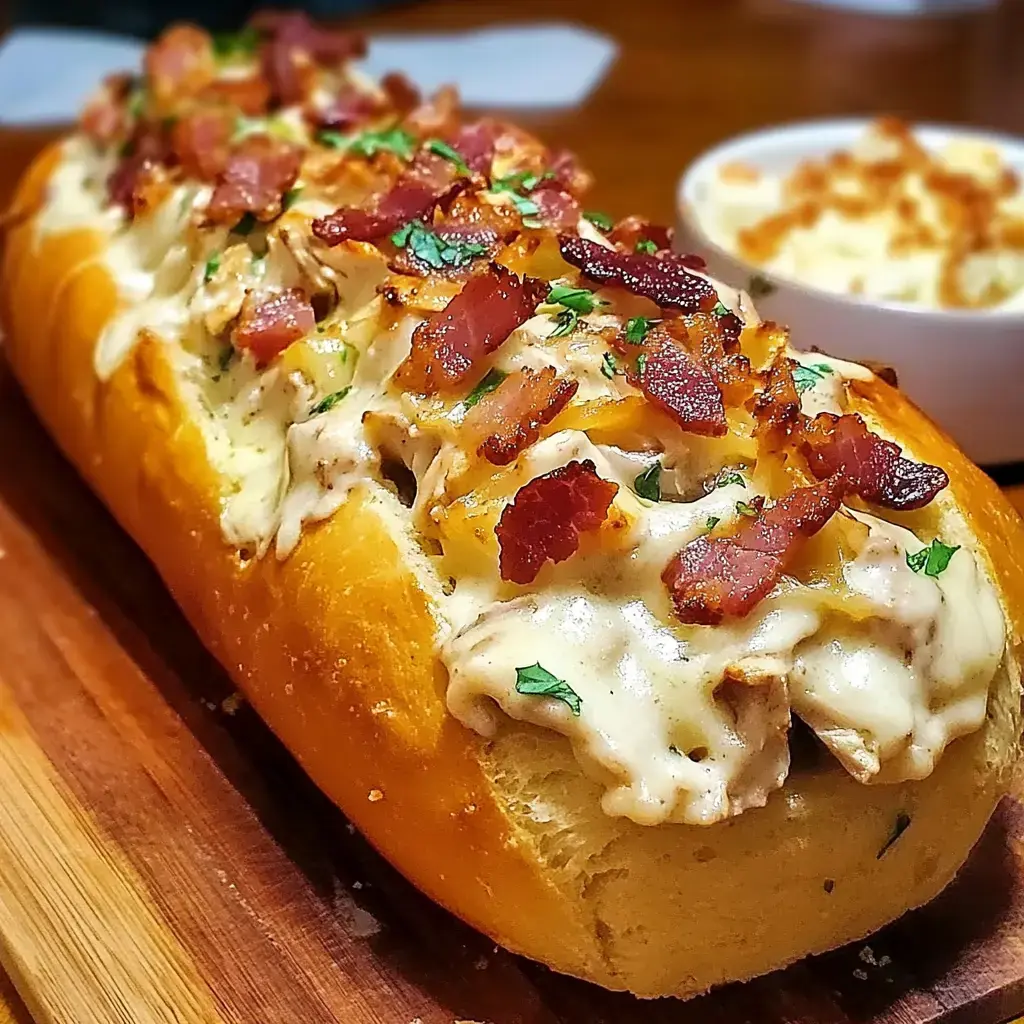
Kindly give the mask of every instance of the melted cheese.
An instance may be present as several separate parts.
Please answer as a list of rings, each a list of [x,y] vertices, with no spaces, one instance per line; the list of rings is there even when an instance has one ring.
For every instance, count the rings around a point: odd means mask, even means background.
[[[634,448],[595,442],[583,430],[567,429],[546,436],[495,475],[501,493],[488,504],[465,490],[466,457],[456,442],[464,405],[443,411],[388,386],[423,316],[393,314],[376,294],[388,269],[376,248],[357,242],[322,251],[305,237],[296,208],[265,234],[266,256],[254,261],[247,242],[225,250],[226,231],[198,233],[188,222],[203,195],[181,188],[153,215],[127,227],[99,201],[106,170],[85,144],[72,141],[51,183],[50,200],[37,223],[43,233],[88,225],[107,236],[104,258],[121,290],[122,305],[98,341],[95,363],[98,376],[109,377],[145,329],[167,343],[184,398],[202,429],[211,461],[225,481],[220,522],[227,542],[250,553],[289,556],[307,524],[329,517],[356,487],[368,490],[372,508],[387,510],[437,609],[440,657],[449,671],[448,708],[465,725],[488,737],[515,718],[567,736],[583,770],[602,783],[604,811],[648,825],[671,821],[708,825],[762,804],[787,778],[790,709],[806,720],[854,777],[866,783],[925,777],[950,741],[980,726],[1006,630],[993,588],[969,550],[958,551],[938,581],[913,573],[905,559],[922,545],[910,532],[866,515],[867,539],[843,570],[846,589],[859,600],[857,616],[813,588],[786,579],[745,619],[712,627],[682,626],[673,619],[660,575],[671,556],[717,521],[727,525],[756,494],[746,471],[739,482],[707,490],[718,471],[739,461],[735,439],[639,436]],[[499,580],[493,524],[520,486],[573,460],[591,460],[600,476],[619,485],[612,510],[624,528],[562,564],[546,566],[531,588],[516,588]],[[315,411],[324,392],[317,376],[302,373],[302,359],[259,370],[247,356],[221,366],[224,332],[250,288],[299,285],[339,300],[325,326],[353,359],[330,367],[324,378],[351,387],[328,412]],[[619,376],[607,377],[598,330],[616,321],[601,307],[570,337],[553,339],[554,318],[545,310],[515,330],[495,358],[501,369],[552,367],[579,380],[578,402],[608,400],[630,392]],[[828,357],[793,353],[805,366],[827,366],[801,396],[805,413],[844,411],[847,380],[870,372]],[[538,663],[567,683],[580,700],[578,716],[565,701],[516,691],[517,670]],[[402,510],[382,474],[385,463],[397,460],[410,469],[418,488],[412,509]],[[657,458],[665,501],[649,502],[635,495],[635,479]],[[460,502],[488,523],[457,539],[447,513]],[[723,300],[752,324],[756,318],[747,295],[720,288]],[[411,539],[416,527],[440,543],[443,554],[429,557]],[[470,554],[458,573],[448,572],[451,552],[462,543]],[[204,262],[216,250],[221,268],[208,276]]]

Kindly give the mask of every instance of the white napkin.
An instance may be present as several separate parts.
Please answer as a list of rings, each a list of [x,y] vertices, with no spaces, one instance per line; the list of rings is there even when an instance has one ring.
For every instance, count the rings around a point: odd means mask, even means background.
[[[468,31],[463,33],[383,36],[372,39],[365,66],[373,76],[399,69],[427,93],[448,82],[458,86],[467,107],[568,107],[580,104],[605,75],[617,53],[615,41],[593,30],[569,24],[552,23]],[[138,69],[145,44],[137,40],[97,31],[18,27],[0,42],[0,124],[48,124],[72,121],[100,79],[110,72]]]

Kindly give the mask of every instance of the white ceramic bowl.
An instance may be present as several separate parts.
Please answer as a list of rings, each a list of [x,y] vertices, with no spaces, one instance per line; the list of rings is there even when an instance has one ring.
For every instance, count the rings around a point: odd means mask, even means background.
[[[853,360],[874,360],[896,368],[901,388],[954,436],[970,457],[984,465],[1024,461],[1024,311],[937,310],[826,291],[763,271],[711,242],[701,227],[701,210],[717,168],[725,162],[742,161],[773,173],[786,172],[803,160],[848,147],[867,129],[868,119],[798,123],[736,137],[705,153],[690,166],[681,179],[678,196],[679,218],[676,247],[705,257],[711,274],[736,287],[744,289],[754,274],[767,279],[775,290],[754,301],[761,316],[788,325],[796,348],[818,347],[826,353]],[[974,138],[998,146],[1005,160],[1024,177],[1024,140],[944,126],[915,126],[915,135],[928,149],[942,148],[953,136]]]

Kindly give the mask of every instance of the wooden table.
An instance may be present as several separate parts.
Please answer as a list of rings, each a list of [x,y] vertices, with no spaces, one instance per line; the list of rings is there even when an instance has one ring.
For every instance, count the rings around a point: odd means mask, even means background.
[[[239,858],[216,865],[221,875],[263,874],[276,880],[257,906],[232,893],[210,896],[210,916],[237,914],[237,927],[263,928],[263,917],[275,920],[274,947],[282,956],[255,963],[223,965],[225,986],[266,968],[266,993],[293,993],[301,972],[328,980],[334,963],[379,986],[372,957],[333,931],[322,948],[294,955],[301,934],[325,935],[321,907],[329,904],[360,921],[349,887],[324,900],[323,886],[339,886],[337,868],[306,856],[316,843],[294,833],[327,813],[255,720],[203,719],[224,682],[191,637],[139,555],[61,463],[8,383],[0,374],[0,539],[25,541],[5,554],[38,582],[58,588],[60,621],[87,637],[123,692],[115,714],[98,695],[100,682],[81,676],[85,706],[98,708],[96,734],[113,742],[150,715],[150,730],[127,736],[118,750],[141,779],[125,786],[155,802],[167,830],[146,844],[130,834],[120,840],[133,851],[131,866],[160,897],[160,912],[184,927],[186,906],[155,882],[204,846],[200,837],[175,833],[174,822],[203,819]],[[387,11],[363,22],[372,31],[451,28],[558,18],[581,21],[618,38],[622,53],[608,78],[578,111],[513,115],[549,139],[573,148],[598,175],[592,205],[618,216],[633,211],[671,222],[675,184],[682,168],[700,151],[731,134],[771,123],[813,116],[891,112],[912,118],[979,124],[1024,134],[1024,0],[982,15],[927,21],[889,20],[762,0],[580,0],[552,5],[549,0],[442,0]],[[400,962],[427,936],[450,956],[441,976],[410,967],[408,991],[390,993],[408,1021],[421,1012],[425,1024],[467,1016],[497,1020],[501,1005],[531,1005],[528,1021],[567,1020],[542,975],[521,972],[511,957],[490,955],[489,945],[466,933],[377,867],[379,884],[389,896],[396,891],[413,934],[389,940]],[[70,801],[112,828],[119,768],[103,761],[102,748],[67,782]],[[48,132],[1,132],[0,197]],[[160,733],[181,758],[167,778],[156,776],[141,736]],[[27,1024],[31,1016],[0,973],[0,1024]],[[298,1003],[293,1017],[247,1016],[244,1020],[378,1020],[360,1003],[347,1015],[327,1017]],[[41,751],[76,751],[56,714],[35,737]],[[731,1001],[738,1018],[753,1012],[767,989],[752,987]],[[828,990],[842,960],[826,960],[824,967],[798,968]],[[614,1020],[653,1020],[618,1001]],[[192,923],[197,935],[216,935],[216,921]],[[346,855],[373,860],[353,837]],[[12,611],[18,598],[0,589],[0,603]],[[592,1004],[582,987],[557,990],[577,993],[581,1006]],[[151,709],[154,693],[169,701],[170,708]],[[253,779],[254,763],[276,766]],[[547,1003],[530,1003],[535,984]],[[54,671],[83,671],[54,661]],[[1024,486],[1012,495],[1024,510]],[[655,1019],[667,1022],[671,1013],[662,1006]],[[0,664],[0,697],[7,687]]]

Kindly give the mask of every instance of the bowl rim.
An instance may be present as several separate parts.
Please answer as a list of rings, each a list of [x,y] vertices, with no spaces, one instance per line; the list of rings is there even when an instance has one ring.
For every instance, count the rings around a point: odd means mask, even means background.
[[[763,268],[726,249],[710,238],[697,217],[693,193],[697,183],[705,179],[712,170],[738,150],[757,149],[757,144],[818,136],[825,132],[858,135],[879,118],[871,116],[824,119],[808,119],[786,122],[729,137],[703,151],[686,166],[678,181],[676,197],[677,212],[689,232],[703,246],[715,254],[745,269],[750,277],[762,277],[777,289],[786,289],[823,301],[830,301],[854,309],[875,310],[921,320],[975,325],[1024,323],[1024,309],[989,308],[985,309],[933,308],[900,301],[874,298],[827,290]],[[912,133],[955,135],[996,144],[1020,156],[1011,162],[1024,168],[1024,139],[982,128],[933,122],[908,122]],[[820,155],[825,155],[834,148],[835,142],[819,146]]]

